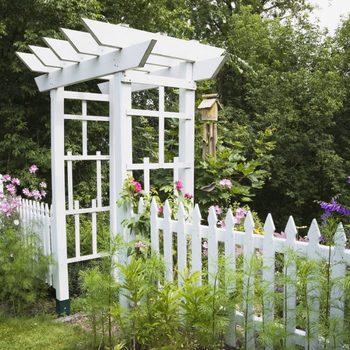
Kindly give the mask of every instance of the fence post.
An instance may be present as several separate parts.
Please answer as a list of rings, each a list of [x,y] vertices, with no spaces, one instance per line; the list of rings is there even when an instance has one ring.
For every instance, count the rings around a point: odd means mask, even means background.
[[[211,206],[209,209],[208,224],[209,222],[208,233],[208,280],[209,284],[214,285],[216,278],[218,270],[218,249],[217,226],[217,217],[214,206]]]
[[[201,261],[202,253],[202,241],[200,229],[201,221],[201,215],[200,210],[198,204],[196,204],[194,210],[192,214],[192,234],[191,238],[192,262],[192,267],[191,272],[202,272],[202,259]],[[201,285],[202,277],[200,274],[198,284]]]

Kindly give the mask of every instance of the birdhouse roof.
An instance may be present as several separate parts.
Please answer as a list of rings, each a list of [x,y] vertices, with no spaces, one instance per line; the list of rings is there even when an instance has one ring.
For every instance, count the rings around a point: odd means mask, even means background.
[[[206,109],[210,108],[215,104],[213,103],[217,103],[220,109],[222,109],[222,106],[217,98],[212,98],[208,99],[204,99],[200,104],[198,107],[198,109]]]

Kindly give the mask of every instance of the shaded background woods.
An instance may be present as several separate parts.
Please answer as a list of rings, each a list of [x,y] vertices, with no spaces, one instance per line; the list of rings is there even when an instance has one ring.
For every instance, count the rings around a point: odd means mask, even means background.
[[[201,163],[201,137],[199,115],[197,134],[196,200],[205,205],[230,203],[254,199],[249,205],[264,217],[267,212],[272,212],[276,221],[285,222],[287,215],[293,214],[299,226],[307,223],[321,212],[314,200],[327,200],[341,192],[346,203],[346,179],[349,174],[349,105],[350,21],[346,19],[333,37],[328,36],[308,20],[309,6],[305,0],[244,0],[211,2],[204,0],[143,1],[99,0],[0,0],[0,173],[10,173],[25,179],[28,167],[33,163],[38,164],[43,177],[50,180],[50,163],[49,94],[38,92],[31,73],[15,56],[15,51],[25,49],[29,43],[43,46],[42,36],[60,37],[59,27],[82,29],[81,16],[118,23],[127,23],[132,27],[202,41],[225,48],[228,53],[228,61],[215,81],[200,83],[197,95],[198,103],[202,93],[218,91],[224,108],[219,119],[219,145],[217,162],[211,159]],[[135,123],[135,157],[154,156],[156,137],[156,121],[145,118]],[[91,122],[89,129],[90,152],[108,148],[105,128]],[[95,182],[85,178],[89,164],[80,164],[74,185],[80,190],[82,203],[90,201],[91,185]],[[177,123],[171,120],[167,126],[166,144],[168,157],[175,155],[177,147]],[[229,199],[217,186],[211,193],[202,189],[219,181],[222,177],[231,178],[237,190],[230,193]],[[67,148],[79,153],[80,128],[72,123],[67,130]],[[156,105],[157,101],[151,93],[135,95],[135,104],[150,101]],[[169,91],[167,102],[170,110],[176,101],[177,91]],[[154,174],[159,187],[169,180],[162,174]],[[108,111],[108,106],[92,106],[101,115]],[[137,136],[147,131],[146,149]],[[83,86],[97,92],[96,81]],[[79,107],[71,105],[72,112]]]

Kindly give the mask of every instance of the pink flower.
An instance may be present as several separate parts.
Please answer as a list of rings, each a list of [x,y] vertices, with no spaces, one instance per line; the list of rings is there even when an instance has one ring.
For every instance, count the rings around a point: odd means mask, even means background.
[[[3,193],[4,192],[0,192],[0,200],[4,199],[5,197]]]
[[[232,185],[232,184],[231,180],[228,179],[224,179],[219,182],[219,184],[223,187],[227,187],[225,188],[231,189]]]
[[[41,200],[42,197],[41,196],[40,192],[37,190],[33,190],[31,194],[34,198],[36,200]]]
[[[47,193],[45,190],[41,190],[40,193],[41,197],[44,198],[46,197]]]
[[[160,206],[159,208],[158,206],[158,213],[159,215],[163,215],[164,211],[164,207]]]
[[[219,215],[223,213],[223,210],[220,206],[217,205],[209,207],[208,211],[213,207],[215,211],[216,214]]]
[[[20,185],[20,180],[17,178],[12,178],[12,184],[14,185],[18,185],[16,186]]]
[[[142,187],[140,183],[136,181],[132,181],[131,184],[134,185],[135,189],[135,193],[139,193],[142,189]]]
[[[16,187],[11,183],[12,184],[8,184],[6,187],[7,191],[12,195],[16,194]]]
[[[183,184],[181,180],[179,180],[175,182],[176,189],[179,191],[181,191],[183,188]]]
[[[222,228],[225,228],[226,226],[225,221],[224,220],[220,220],[219,222],[218,220],[218,226]]]
[[[135,246],[134,244],[135,248],[136,248],[140,249],[148,247],[146,246],[147,245],[142,242],[142,241],[139,241],[135,242]]]
[[[202,253],[204,256],[208,256],[208,242],[206,241],[204,241],[202,245]]]
[[[193,195],[189,193],[185,193],[184,198],[188,199],[192,199],[193,197]]]
[[[34,164],[30,166],[29,171],[29,172],[33,174],[34,173],[40,168],[36,167],[38,166]]]
[[[46,189],[47,187],[47,186],[46,182],[42,182],[39,184],[40,188]]]
[[[31,193],[28,188],[24,188],[22,191],[22,193],[26,196],[30,197],[31,195]]]
[[[7,182],[11,181],[11,176],[7,174],[8,175],[3,175],[1,179],[2,182]]]
[[[244,208],[237,208],[236,211],[235,217],[237,225],[238,224],[240,224],[242,219],[246,216],[247,212]]]

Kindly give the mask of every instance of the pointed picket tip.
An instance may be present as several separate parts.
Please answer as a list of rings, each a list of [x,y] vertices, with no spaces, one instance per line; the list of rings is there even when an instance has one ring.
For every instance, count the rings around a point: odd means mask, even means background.
[[[319,244],[320,239],[321,235],[316,219],[313,219],[309,229],[308,232],[307,236],[310,244]]]
[[[196,224],[200,223],[202,219],[202,218],[198,204],[196,204],[192,213],[192,222]]]
[[[156,201],[154,197],[153,196],[151,203],[151,212],[154,216],[155,213],[158,214],[158,206]]]
[[[233,228],[236,223],[236,221],[233,215],[231,208],[229,208],[226,215],[225,220],[225,224],[227,228]]]
[[[184,206],[182,202],[180,202],[179,205],[177,213],[177,215],[176,215],[178,220],[182,220],[184,219],[186,214],[185,211]]]
[[[297,229],[294,220],[292,216],[290,216],[287,223],[285,230],[286,235],[287,239],[287,240],[292,241],[296,239],[297,231]]]
[[[171,217],[172,212],[170,206],[169,202],[170,201],[166,200],[164,206],[164,211],[163,209],[164,217]]]
[[[214,206],[211,206],[209,209],[208,222],[210,227],[211,226],[217,226],[217,221],[218,221]]]
[[[275,226],[273,220],[272,215],[269,213],[265,221],[264,228],[264,235],[268,236],[269,237],[273,237],[273,235],[275,231]]]
[[[345,247],[346,241],[346,237],[343,225],[344,224],[340,223],[339,224],[337,228],[336,232],[334,236],[334,245],[337,246]]]
[[[252,232],[254,229],[255,225],[251,211],[248,211],[244,222],[244,227],[246,232]]]

